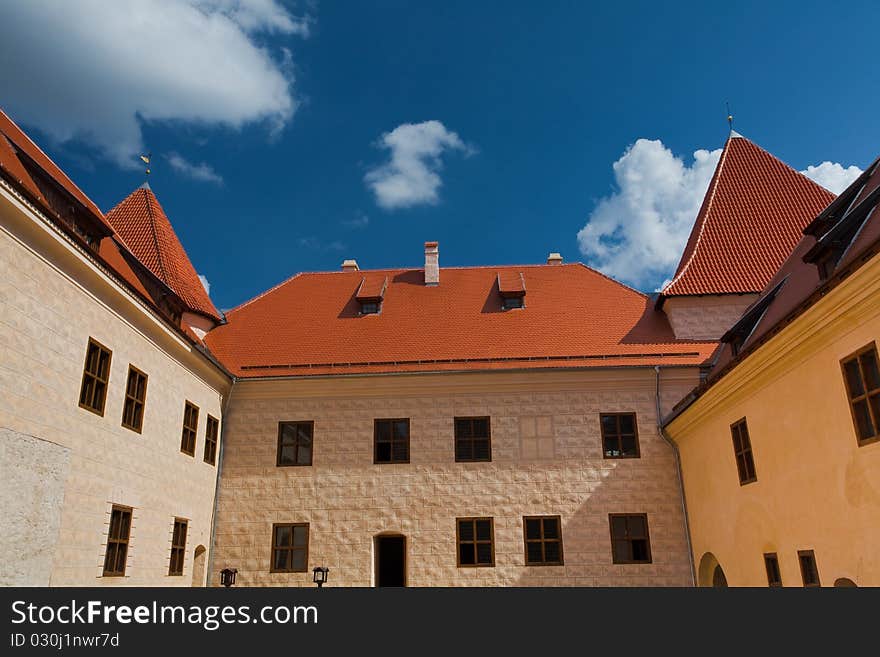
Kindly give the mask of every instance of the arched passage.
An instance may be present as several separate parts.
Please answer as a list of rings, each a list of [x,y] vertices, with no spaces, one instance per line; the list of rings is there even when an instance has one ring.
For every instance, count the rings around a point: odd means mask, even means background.
[[[707,552],[701,558],[698,571],[698,585],[702,587],[713,587],[722,588],[728,586],[725,574],[720,564],[716,558],[711,552]]]
[[[200,545],[195,548],[193,557],[192,580],[192,587],[201,587],[205,586],[205,574],[206,548],[202,545]]]

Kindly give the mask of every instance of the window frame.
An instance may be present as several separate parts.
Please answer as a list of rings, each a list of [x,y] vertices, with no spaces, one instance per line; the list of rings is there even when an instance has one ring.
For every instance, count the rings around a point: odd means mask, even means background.
[[[314,420],[302,420],[300,421],[278,421],[278,430],[276,456],[276,467],[307,467],[313,465],[314,451]],[[281,463],[282,449],[282,443],[283,429],[285,425],[305,425],[309,427],[310,432],[311,446],[308,463],[297,463],[300,448],[298,432],[295,437],[295,441],[293,445],[295,449],[294,458],[294,462],[290,463]]]
[[[219,443],[219,420],[211,415],[207,414],[206,422],[205,443],[203,453],[203,461],[212,466],[216,466],[217,455]],[[209,446],[211,453],[211,459],[208,458]],[[210,427],[214,427],[213,435]]]
[[[524,561],[526,567],[560,566],[564,566],[564,553],[562,529],[561,515],[532,515],[530,516],[523,516]],[[544,544],[548,542],[558,542],[559,548],[559,561],[549,562],[545,559],[539,562],[529,561],[528,547],[529,543],[536,543],[540,541],[542,548],[542,557],[546,556]],[[529,539],[527,531],[527,520],[539,520],[541,523],[541,539]],[[544,520],[555,520],[557,524],[558,534],[558,539],[546,539],[544,536]]]
[[[270,538],[270,573],[304,573],[308,572],[309,558],[310,534],[310,523],[306,522],[301,522],[297,523],[273,523]],[[291,527],[291,539],[293,540],[296,527],[306,527],[306,539],[304,547],[298,547],[293,545],[278,547],[276,545],[276,532],[279,527]],[[304,550],[304,565],[302,569],[278,569],[275,567],[276,561],[276,550],[283,550],[291,552],[298,550]],[[293,564],[292,555],[290,559],[291,567]]]
[[[880,388],[867,389],[867,380],[860,358],[867,353],[873,353],[875,361],[880,369],[880,353],[878,353],[876,342],[872,342],[859,349],[840,360],[841,371],[848,404],[853,423],[853,427],[856,437],[858,446],[862,447],[880,441],[880,416],[871,405],[871,398],[880,395]],[[868,409],[868,417],[873,423],[874,434],[866,438],[861,438],[855,407],[862,400]],[[863,394],[853,397],[846,371],[846,364],[855,360],[858,367],[860,380],[863,390]]]
[[[188,536],[188,519],[175,517],[172,526],[171,548],[170,555],[168,576],[184,576],[184,566],[186,551],[186,544]],[[179,538],[181,533],[177,533],[178,525],[182,525],[182,542],[175,543],[175,535]],[[179,566],[179,570],[175,570],[175,566]],[[180,560],[176,564],[176,558]]]
[[[200,411],[199,407],[186,399],[185,403],[182,430],[181,437],[180,452],[190,457],[194,457],[196,452],[197,440],[198,423]],[[195,423],[191,427],[187,423],[190,409],[193,409],[195,414]],[[192,444],[191,451],[186,450],[188,431],[192,436]]]
[[[87,343],[87,347],[83,367],[78,406],[103,418],[106,408],[106,402],[109,386],[109,381],[111,373],[113,352],[103,344],[90,336]],[[107,352],[107,365],[106,378],[101,378],[98,373],[93,373],[88,370],[89,358],[89,350],[94,345],[98,350],[98,362],[100,365],[100,356],[101,352]],[[92,381],[92,392],[90,401],[95,401],[95,381],[103,385],[103,392],[100,399],[100,407],[91,405],[91,404],[83,401],[83,397],[88,376]]]
[[[494,517],[472,517],[456,517],[456,563],[458,568],[470,568],[495,567],[495,548]],[[488,543],[490,547],[491,561],[487,563],[478,563],[478,558],[477,545]],[[461,562],[461,544],[472,545],[474,552],[474,559],[475,563],[467,564]],[[489,521],[490,538],[488,540],[478,539],[476,524],[479,521]],[[469,522],[473,524],[473,540],[461,540],[460,524],[464,522]]]
[[[133,519],[133,508],[128,506],[112,504],[104,555],[104,563],[102,569],[102,577],[126,577],[127,561],[131,538],[131,531]],[[113,514],[119,512],[124,519],[127,514],[127,531],[124,538],[120,537],[115,537],[112,535],[113,525]],[[117,570],[108,570],[108,560],[110,552],[111,544],[114,546],[114,560],[118,565],[119,557],[119,545],[124,546],[124,556],[121,571]]]
[[[783,586],[781,570],[777,553],[773,552],[769,553],[764,553],[763,557],[768,583],[768,587],[773,588],[778,588]],[[775,571],[775,580],[771,572],[771,564]]]
[[[138,368],[129,363],[128,375],[126,379],[121,426],[137,433],[141,435],[143,427],[148,383],[149,379],[148,375]],[[138,377],[143,377],[143,398],[139,399],[135,396],[129,395],[129,384],[133,374]],[[135,409],[140,405],[140,410],[139,423],[136,425],[126,423],[127,410],[130,402]],[[135,389],[137,392],[137,385]]]
[[[454,458],[455,462],[492,462],[492,441],[491,416],[458,416],[453,418],[454,450]],[[484,437],[473,437],[473,424],[475,420],[485,420],[487,427],[487,435]],[[477,441],[486,441],[488,454],[486,458],[477,458],[473,457],[475,451],[474,446]],[[458,435],[458,425],[459,421],[466,421],[471,423],[471,437],[461,438]],[[470,452],[473,458],[459,458],[459,442],[470,442]]]
[[[637,412],[599,412],[599,419],[601,447],[603,459],[615,460],[618,459],[630,459],[641,458],[639,433],[637,416]],[[633,421],[633,428],[635,444],[635,454],[607,455],[605,444],[606,437],[603,419],[605,417],[616,417],[616,438],[619,449],[622,453],[622,441],[623,435],[621,431],[620,422],[620,417],[632,415]]]
[[[744,486],[758,481],[753,449],[747,423],[747,418],[743,417],[730,425],[731,434],[733,443],[735,462],[740,486]],[[751,477],[749,477],[748,467],[751,467]]]
[[[801,574],[803,586],[805,588],[816,588],[821,587],[821,581],[818,569],[818,565],[815,556],[814,550],[798,550],[797,553],[799,566]],[[812,570],[815,574],[815,582],[807,582],[807,574],[804,565],[804,559],[809,559],[811,564]]]
[[[409,464],[411,457],[411,423],[410,418],[374,418],[374,438],[373,461],[375,465]],[[380,442],[378,439],[378,427],[380,422],[386,422],[390,423],[391,429],[391,440],[382,442],[389,442],[391,445],[391,456],[390,460],[378,460],[378,446]],[[395,438],[394,433],[394,425],[398,422],[406,422],[407,427],[406,448],[407,456],[405,460],[395,460],[393,455],[394,451]]]
[[[653,553],[651,545],[649,521],[647,513],[608,513],[609,532],[611,543],[611,549],[612,563],[616,565],[644,565],[653,563]],[[637,560],[633,559],[625,560],[618,560],[614,547],[616,541],[627,541],[630,545],[629,553],[633,555],[632,544],[633,540],[642,540],[643,538],[646,542],[647,554],[647,559],[643,560]],[[634,517],[639,517],[644,520],[645,532],[644,536],[632,537],[629,532],[629,526],[626,522],[626,532],[624,537],[616,537],[614,531],[613,519],[618,517],[628,519]]]

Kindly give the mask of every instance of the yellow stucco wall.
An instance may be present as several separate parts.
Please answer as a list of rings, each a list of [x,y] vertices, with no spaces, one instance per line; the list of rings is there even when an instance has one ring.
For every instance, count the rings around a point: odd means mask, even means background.
[[[0,544],[6,575],[3,583],[96,586],[140,585],[191,586],[193,553],[197,545],[209,546],[217,468],[202,461],[207,414],[221,419],[222,400],[230,384],[223,375],[103,274],[58,233],[5,189],[0,189],[0,401],[0,426],[5,464],[15,469],[17,480],[3,479],[2,489],[5,508],[0,521]],[[113,351],[105,413],[102,417],[77,406],[88,337],[93,337]],[[111,507],[113,503],[134,507],[126,577],[101,577]],[[130,362],[149,375],[143,430],[140,434],[121,427],[124,392]],[[190,520],[183,576],[167,576],[173,523],[175,516]],[[185,399],[201,407],[195,458],[180,453],[182,419]],[[39,551],[40,559],[22,560],[20,551]]]
[[[512,372],[345,377],[304,380],[244,381],[236,383],[226,417],[225,452],[220,488],[213,581],[223,567],[235,567],[241,585],[312,586],[310,573],[269,573],[272,523],[310,522],[309,569],[322,564],[330,568],[330,586],[370,586],[373,582],[373,536],[393,531],[407,536],[407,580],[411,586],[689,585],[691,578],[673,450],[658,434],[655,405],[655,373],[651,368],[584,371]],[[608,513],[647,513],[653,557],[652,564],[613,565]],[[564,566],[524,566],[523,515],[561,515],[564,550]],[[456,517],[493,516],[495,527],[495,567],[459,568],[456,564]],[[603,459],[599,423],[600,412],[637,412],[642,456],[636,459]],[[493,460],[487,463],[457,463],[454,459],[454,424],[455,416],[490,416]],[[410,417],[410,464],[373,464],[373,419]],[[313,466],[276,467],[278,421],[314,420]],[[667,411],[697,380],[696,370],[662,370],[662,405]]]
[[[860,585],[880,585],[880,442],[858,447],[839,361],[873,341],[880,343],[880,257],[875,257],[729,373],[666,428],[679,445],[696,563],[708,552],[717,558],[730,585],[767,586],[763,553],[777,552],[784,586],[802,586],[797,554],[798,550],[814,550],[822,586],[830,586],[839,578],[848,578]],[[746,417],[758,481],[740,487],[729,425]]]

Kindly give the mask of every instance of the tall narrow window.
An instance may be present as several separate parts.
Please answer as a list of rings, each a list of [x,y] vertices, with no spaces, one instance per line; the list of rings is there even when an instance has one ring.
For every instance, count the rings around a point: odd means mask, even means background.
[[[782,587],[782,582],[780,569],[777,554],[775,553],[764,553],[764,559],[768,582],[768,587]]]
[[[841,362],[853,420],[859,445],[865,445],[880,440],[880,367],[878,367],[878,355],[876,344],[872,343]]]
[[[307,572],[308,559],[309,523],[292,523],[290,524],[273,524],[273,536],[271,572]]]
[[[755,466],[746,420],[744,417],[743,419],[731,425],[731,430],[736,463],[738,471],[739,481],[741,485],[743,485],[757,481]]]
[[[483,461],[491,461],[490,419],[486,417],[463,417],[454,419],[455,443],[455,461],[460,462]]]
[[[494,566],[494,524],[492,518],[457,518],[458,567]]]
[[[130,536],[132,508],[113,505],[112,509],[103,570],[103,576],[125,576],[127,553]]]
[[[600,417],[600,422],[603,445],[603,455],[605,459],[616,458],[636,458],[640,456],[636,417],[635,413],[602,413]]]
[[[188,521],[184,519],[175,518],[173,527],[172,542],[168,576],[178,576],[183,575],[184,565],[184,559],[186,544]]]
[[[374,463],[380,464],[391,463],[409,463],[409,451],[410,423],[409,419],[375,419],[374,424]]]
[[[96,414],[103,416],[106,399],[112,352],[94,339],[89,338],[83,372],[79,402],[79,406]]]
[[[818,571],[814,553],[812,550],[803,550],[798,552],[798,556],[803,584],[804,587],[819,587],[820,583]]]
[[[208,414],[206,425],[206,431],[204,453],[204,462],[214,465],[216,463],[216,459],[218,440],[219,421]]]
[[[302,421],[300,422],[279,422],[278,439],[276,462],[276,466],[312,466],[312,453],[314,422],[310,421]]]
[[[128,374],[122,420],[122,426],[140,433],[142,429],[147,383],[147,375],[130,364]]]
[[[652,559],[651,554],[647,514],[609,514],[609,519],[611,534],[613,564],[640,564],[651,563]]]
[[[563,558],[561,524],[561,518],[557,516],[534,516],[532,517],[524,517],[525,565],[563,565]]]
[[[194,456],[198,423],[199,408],[188,401],[185,405],[180,451],[190,456]]]

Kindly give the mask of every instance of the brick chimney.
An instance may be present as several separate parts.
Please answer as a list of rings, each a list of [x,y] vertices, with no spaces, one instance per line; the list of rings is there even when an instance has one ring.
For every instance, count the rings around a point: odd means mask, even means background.
[[[341,267],[344,272],[358,271],[359,267],[357,261],[353,259],[347,259],[342,263]]]
[[[563,259],[560,253],[556,252],[551,252],[547,259],[547,265],[560,265],[563,263]]]
[[[430,286],[434,286],[439,285],[439,246],[437,241],[425,242],[425,260],[424,277],[425,285]]]

